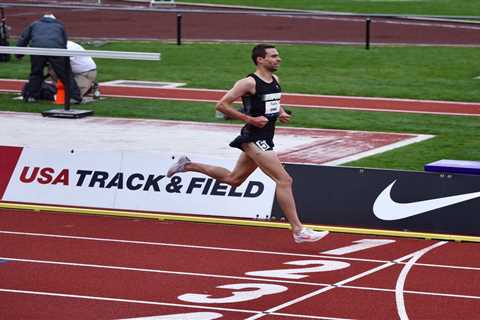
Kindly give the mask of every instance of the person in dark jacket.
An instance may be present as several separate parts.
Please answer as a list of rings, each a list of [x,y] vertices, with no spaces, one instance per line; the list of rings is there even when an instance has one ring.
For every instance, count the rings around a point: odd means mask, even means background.
[[[44,79],[44,68],[49,64],[63,83],[67,83],[67,76],[70,86],[70,95],[72,103],[80,103],[82,99],[80,95],[80,91],[73,78],[69,61],[69,57],[31,55],[31,70],[27,86],[26,95],[24,95],[24,101],[33,102],[41,98],[41,86]],[[30,45],[30,47],[66,49],[68,37],[63,24],[51,13],[47,13],[40,19],[32,23],[23,31],[18,40],[16,45],[19,47],[25,47]],[[16,54],[17,59],[21,59],[23,55]]]

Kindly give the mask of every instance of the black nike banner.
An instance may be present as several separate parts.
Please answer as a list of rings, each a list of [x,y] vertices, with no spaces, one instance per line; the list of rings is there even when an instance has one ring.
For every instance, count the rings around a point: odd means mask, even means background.
[[[450,234],[461,235],[480,236],[480,176],[470,175],[373,169],[287,164],[286,169],[294,179],[294,191],[299,216],[304,223],[349,227]],[[272,211],[272,218],[282,218],[283,214],[275,201]]]

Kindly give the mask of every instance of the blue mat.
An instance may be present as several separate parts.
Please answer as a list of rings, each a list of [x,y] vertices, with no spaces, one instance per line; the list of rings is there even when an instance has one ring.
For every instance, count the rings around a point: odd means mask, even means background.
[[[443,159],[425,165],[424,167],[425,171],[432,172],[457,173],[470,174],[480,175],[480,161],[455,160]]]

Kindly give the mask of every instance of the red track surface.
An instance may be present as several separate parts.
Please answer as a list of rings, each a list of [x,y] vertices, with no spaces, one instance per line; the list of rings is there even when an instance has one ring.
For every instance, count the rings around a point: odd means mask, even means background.
[[[467,115],[480,116],[480,103],[451,102],[443,101],[432,101],[372,98],[332,96],[291,94],[286,93],[282,97],[283,104],[291,106],[310,108],[325,108],[358,110],[399,112],[456,115]],[[155,88],[133,87],[110,85],[101,85],[102,94],[106,96],[132,98],[201,101],[213,102],[217,101],[225,94],[224,90],[187,89],[179,88]],[[11,92],[20,92],[22,86],[24,81],[0,79],[0,91]]]
[[[334,234],[315,244],[293,244],[288,230],[174,222],[52,213],[39,213],[2,210],[0,224],[0,314],[6,319],[120,319],[199,312],[207,312],[206,318],[197,317],[192,319],[340,319],[398,319],[403,311],[411,319],[475,319],[480,309],[480,252],[475,244],[392,238],[392,243],[344,254],[335,254],[332,250],[353,245],[356,241],[364,239],[381,240],[375,236]],[[279,292],[254,296],[245,292],[259,292],[252,288],[232,289],[218,287],[231,284],[265,285],[274,286]],[[329,265],[336,266],[336,270],[299,271],[303,266],[285,264],[301,260],[322,260],[306,268]],[[304,276],[298,279],[250,273],[256,271],[294,269],[298,272],[289,276]],[[210,302],[188,299],[187,293],[209,295]],[[244,301],[235,301],[234,292],[246,294]],[[412,253],[416,261],[409,262]]]
[[[266,16],[261,13],[257,14],[236,12],[225,14],[216,14],[209,12],[209,8],[195,7],[206,11],[202,12],[183,13],[182,26],[183,39],[189,41],[228,41],[308,43],[342,43],[365,44],[365,17],[344,15],[338,16],[312,16],[308,15],[298,16]],[[66,30],[71,38],[145,39],[176,40],[176,12],[142,12],[103,10],[95,8],[58,9],[51,7],[52,12],[66,24]],[[401,18],[376,17],[372,19],[371,34],[371,44],[414,44],[469,45],[478,46],[480,29],[477,24]],[[27,25],[44,13],[47,5],[35,8],[11,7],[6,9],[7,23],[12,27],[11,34],[18,36]],[[38,0],[0,0],[0,3],[31,3],[38,4]],[[54,5],[63,2],[58,0],[41,1]],[[138,8],[139,4],[130,2],[126,6]],[[178,5],[174,8],[185,9],[185,6]],[[101,1],[107,4],[113,1]],[[70,5],[76,1],[69,1]]]

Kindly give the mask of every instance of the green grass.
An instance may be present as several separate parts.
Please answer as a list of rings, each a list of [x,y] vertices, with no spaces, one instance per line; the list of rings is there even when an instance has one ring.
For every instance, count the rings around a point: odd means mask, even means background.
[[[474,159],[480,159],[480,119],[476,117],[454,116],[422,115],[394,113],[308,109],[300,108],[290,108],[295,113],[290,126],[302,127],[394,132],[432,134],[437,137],[426,141],[387,152],[347,164],[356,166],[365,167],[415,170],[423,170],[423,164],[444,158],[469,160]],[[98,102],[79,107],[82,109],[94,110],[96,116],[160,119],[208,122],[226,122],[215,118],[214,113],[214,107],[212,103],[203,103],[109,98]],[[13,94],[2,94],[0,98],[0,110],[23,112],[39,112],[56,108],[50,103],[46,102],[27,104],[17,100],[12,100]]]
[[[479,80],[474,79],[480,72],[480,48],[428,47],[375,47],[367,51],[363,47],[347,46],[278,45],[283,61],[279,73],[284,91],[290,92],[333,95],[411,98],[438,100],[480,101]],[[94,47],[99,50],[107,50],[153,52],[161,52],[162,58],[161,62],[97,59],[100,81],[123,79],[136,79],[179,82],[186,82],[189,87],[216,89],[228,89],[240,77],[251,72],[253,68],[249,55],[252,44],[186,44],[181,46],[156,42],[116,42]],[[1,66],[0,78],[27,78],[29,71],[29,62],[27,58],[20,62],[15,61]]]
[[[480,73],[479,48],[421,47],[380,47],[367,51],[359,47],[340,46],[280,45],[279,49],[284,61],[279,73],[284,91],[291,92],[320,94],[374,96],[469,101],[480,101],[480,80],[472,79]],[[436,135],[433,139],[353,162],[347,165],[382,168],[422,170],[425,163],[445,158],[471,160],[480,159],[480,117],[425,115],[412,114],[292,108],[294,116],[291,126],[302,127],[429,134]],[[162,52],[161,62],[97,59],[100,81],[123,79],[184,82],[190,87],[217,89],[228,89],[239,78],[254,70],[249,57],[251,45],[241,44],[188,44],[180,46],[155,42],[116,42],[94,47],[100,50]],[[85,106],[101,116],[219,122],[214,116],[214,107],[212,103],[205,103],[120,99],[110,98]],[[0,110],[39,112],[54,108],[50,103],[27,104],[12,99],[12,95],[2,94],[0,98]],[[30,68],[28,58],[20,62],[14,61],[1,65],[0,78],[26,79]]]
[[[298,0],[294,1],[290,0],[190,0],[187,2],[198,3],[221,4],[251,6],[270,8],[279,8],[309,10],[336,11],[341,12],[364,13],[391,14],[407,14],[430,15],[446,15],[469,16],[480,16],[480,3],[475,0],[414,0],[410,1],[394,0],[314,0]]]

